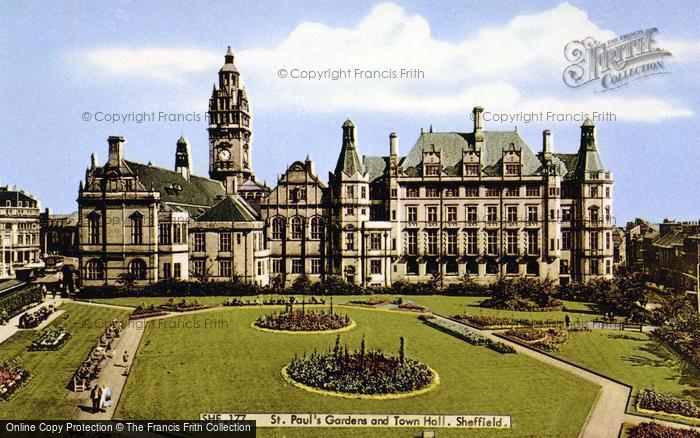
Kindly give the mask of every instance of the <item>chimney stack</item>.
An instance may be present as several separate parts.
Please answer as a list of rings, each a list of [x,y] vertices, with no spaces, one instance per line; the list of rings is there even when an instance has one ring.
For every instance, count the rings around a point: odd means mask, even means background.
[[[390,135],[390,156],[398,156],[398,137],[396,133],[392,132]]]
[[[476,152],[482,150],[484,138],[483,133],[483,113],[484,109],[480,105],[473,108],[472,116],[474,127],[473,131],[474,139],[474,148]]]
[[[314,163],[309,154],[308,156],[308,153],[305,162],[306,160],[306,166],[308,170],[308,171],[311,175],[315,175],[315,168]]]
[[[544,130],[543,133],[543,154],[546,160],[547,159],[551,159],[553,151],[552,135],[550,130]]]
[[[112,167],[119,167],[121,164],[123,156],[123,144],[125,141],[124,137],[118,136],[111,136],[108,138],[109,150],[109,154],[108,165]]]

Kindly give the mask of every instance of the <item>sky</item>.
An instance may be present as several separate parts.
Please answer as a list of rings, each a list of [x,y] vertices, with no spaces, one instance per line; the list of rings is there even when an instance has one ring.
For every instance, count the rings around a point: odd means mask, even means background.
[[[120,0],[80,2],[3,1],[0,5],[0,55],[4,63],[0,77],[0,183],[28,191],[54,212],[75,211],[78,186],[94,152],[102,164],[106,161],[108,135],[126,137],[125,157],[169,168],[174,165],[175,143],[182,133],[190,140],[195,174],[207,175],[208,143],[204,113],[227,46],[232,46],[253,110],[252,164],[257,176],[272,186],[291,163],[311,155],[318,173],[324,180],[336,162],[341,143],[341,125],[349,116],[357,127],[360,154],[388,155],[390,132],[398,133],[401,154],[407,154],[422,130],[471,132],[470,110],[478,104],[486,108],[486,130],[517,130],[535,152],[541,149],[542,129],[552,130],[555,152],[577,152],[581,121],[526,120],[526,114],[614,113],[614,118],[597,120],[598,145],[604,164],[615,176],[615,220],[621,225],[637,216],[658,222],[665,218],[699,220],[698,185],[700,178],[700,74],[699,2],[678,1],[662,7],[657,1],[522,2],[518,1],[415,1],[330,3],[318,1],[154,2]],[[657,46],[672,53],[663,58],[665,73],[630,82],[627,86],[603,92],[597,83],[573,89],[564,83],[563,72],[571,62],[564,57],[566,44],[589,37],[600,41],[654,27]],[[300,77],[314,72],[318,75],[351,69],[352,75],[337,80]],[[398,77],[378,77],[365,71],[394,72]],[[155,119],[138,122],[138,114],[156,114]],[[522,118],[497,120],[498,113]],[[402,78],[400,72],[421,72]]]

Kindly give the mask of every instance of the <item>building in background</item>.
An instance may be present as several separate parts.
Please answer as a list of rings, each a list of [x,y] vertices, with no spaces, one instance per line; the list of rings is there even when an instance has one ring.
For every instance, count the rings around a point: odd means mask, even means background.
[[[51,255],[57,255],[73,257],[77,256],[78,252],[78,211],[68,214],[52,214],[47,207],[44,212],[40,213],[40,233],[41,251],[44,256]]]
[[[21,278],[32,276],[32,271],[43,266],[41,260],[40,237],[40,224],[39,220],[40,212],[39,201],[30,195],[21,190],[12,189],[7,186],[0,186],[0,279],[20,277]]]
[[[343,123],[337,164],[325,183],[318,175],[310,158],[293,162],[272,189],[256,181],[252,160],[252,113],[229,47],[209,102],[209,179],[192,175],[190,144],[183,138],[177,141],[174,171],[128,161],[123,156],[123,137],[110,137],[108,163],[98,166],[94,157],[79,190],[80,267],[84,285],[110,284],[127,278],[141,285],[169,278],[241,279],[250,283],[288,285],[304,275],[315,281],[332,275],[362,286],[389,286],[397,280],[416,282],[440,278],[442,282],[457,282],[467,274],[484,283],[506,276],[529,276],[564,282],[612,277],[614,258],[612,199],[613,174],[601,162],[594,123],[587,118],[582,126],[577,153],[555,153],[551,131],[543,131],[541,152],[535,152],[516,131],[491,131],[484,128],[482,107],[474,107],[470,132],[422,132],[407,155],[400,155],[398,134],[389,135],[388,156],[362,156],[355,126],[349,119]]]

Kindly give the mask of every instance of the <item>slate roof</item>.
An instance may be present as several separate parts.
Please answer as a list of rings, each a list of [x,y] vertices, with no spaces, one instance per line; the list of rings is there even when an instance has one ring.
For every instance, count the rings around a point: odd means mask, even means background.
[[[4,207],[6,205],[6,201],[11,201],[11,206],[16,207],[18,201],[22,201],[24,203],[29,201],[33,207],[36,207],[37,200],[30,195],[24,192],[17,190],[10,190],[8,186],[0,187],[0,206]]]
[[[660,236],[653,241],[653,245],[666,248],[670,248],[674,246],[682,246],[685,237],[686,237],[685,233],[681,230],[675,230]]]
[[[576,165],[578,160],[578,154],[574,153],[554,153],[553,157],[561,163],[559,169],[561,175],[565,178],[573,178],[575,174]]]
[[[226,195],[223,185],[218,181],[193,175],[187,180],[178,172],[151,165],[142,164],[125,160],[130,169],[138,175],[139,179],[147,190],[152,188],[160,193],[163,201],[169,204],[179,204],[183,206],[202,207],[211,207]]]
[[[384,176],[388,165],[389,157],[369,156],[365,156],[364,159],[365,168],[369,174],[369,181],[370,183]]]
[[[344,141],[335,169],[334,175],[339,178],[342,171],[345,175],[351,176],[357,173],[364,174],[365,172],[364,168],[358,154],[357,149],[353,143],[349,141]]]
[[[428,132],[420,135],[414,146],[402,162],[404,173],[409,176],[419,176],[423,151],[432,151],[434,146],[436,151],[440,151],[443,170],[447,175],[461,175],[460,169],[463,151],[473,150],[474,146],[473,133],[442,132],[438,133]],[[516,131],[484,131],[484,142],[482,148],[482,161],[484,174],[488,176],[495,176],[500,174],[501,162],[503,151],[508,149],[512,143],[515,150],[522,151],[523,175],[536,175],[542,164],[535,154]]]
[[[196,219],[200,222],[250,222],[255,220],[255,218],[245,205],[243,200],[238,197],[227,196]]]

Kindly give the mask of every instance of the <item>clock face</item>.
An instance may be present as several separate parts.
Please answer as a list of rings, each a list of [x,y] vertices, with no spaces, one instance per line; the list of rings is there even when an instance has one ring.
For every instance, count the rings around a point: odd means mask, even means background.
[[[218,152],[218,159],[222,161],[226,161],[230,159],[230,151],[226,149],[223,149]]]

